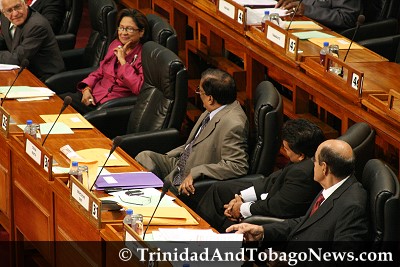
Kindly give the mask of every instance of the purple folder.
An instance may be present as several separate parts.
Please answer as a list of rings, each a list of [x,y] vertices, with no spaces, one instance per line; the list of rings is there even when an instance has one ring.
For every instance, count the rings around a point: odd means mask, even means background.
[[[112,187],[119,187],[128,189],[137,188],[144,188],[153,187],[155,188],[163,186],[163,181],[151,172],[126,172],[124,173],[112,173],[108,174],[100,175],[96,183],[96,188],[101,189]]]

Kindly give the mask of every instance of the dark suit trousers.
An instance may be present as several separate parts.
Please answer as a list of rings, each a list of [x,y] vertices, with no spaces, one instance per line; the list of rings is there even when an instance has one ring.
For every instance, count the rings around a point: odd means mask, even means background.
[[[226,228],[235,223],[235,222],[229,220],[224,214],[224,205],[229,203],[233,199],[235,194],[239,194],[240,191],[252,186],[254,184],[250,181],[242,181],[228,180],[226,181],[220,181],[213,184],[207,191],[202,198],[197,208],[197,212],[202,218],[206,220],[209,224],[220,232],[225,232]]]

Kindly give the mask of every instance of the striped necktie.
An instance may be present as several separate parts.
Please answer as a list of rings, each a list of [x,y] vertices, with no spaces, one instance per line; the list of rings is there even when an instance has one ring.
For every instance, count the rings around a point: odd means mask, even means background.
[[[310,218],[313,215],[320,206],[325,199],[324,198],[323,194],[321,193],[318,197],[312,208],[312,209],[310,213]]]
[[[16,26],[12,24],[10,24],[10,28],[9,29],[11,38],[13,39],[15,34],[16,28]]]
[[[189,156],[192,151],[192,147],[195,142],[203,129],[204,129],[210,120],[210,113],[208,113],[206,117],[203,120],[199,129],[197,133],[191,142],[188,144],[183,152],[180,157],[177,166],[178,166],[179,174],[174,177],[173,182],[174,185],[180,185],[186,176],[187,172],[186,173],[185,168],[186,162]]]

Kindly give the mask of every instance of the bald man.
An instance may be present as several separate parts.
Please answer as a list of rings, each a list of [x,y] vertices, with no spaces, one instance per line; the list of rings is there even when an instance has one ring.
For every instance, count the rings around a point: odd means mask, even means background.
[[[263,242],[278,241],[284,241],[285,243],[289,241],[325,241],[334,246],[338,244],[350,244],[354,245],[356,241],[365,241],[369,240],[368,230],[369,224],[367,210],[367,194],[362,185],[358,182],[353,174],[355,158],[351,146],[345,142],[340,140],[327,140],[318,147],[313,159],[314,163],[314,180],[321,184],[323,189],[320,194],[323,198],[318,195],[307,212],[305,216],[276,223],[261,226],[243,223],[234,225],[228,228],[226,232],[236,231],[244,234],[245,239],[249,241],[256,241],[263,240]]]

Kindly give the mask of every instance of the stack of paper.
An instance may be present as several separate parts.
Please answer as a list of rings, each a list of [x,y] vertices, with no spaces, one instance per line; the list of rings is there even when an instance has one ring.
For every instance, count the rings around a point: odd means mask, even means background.
[[[163,181],[154,174],[150,172],[126,172],[122,173],[112,173],[104,175],[100,175],[95,185],[97,189],[102,189],[110,187],[127,188],[142,188],[155,187],[155,188],[163,186]]]
[[[10,99],[18,98],[22,98],[41,97],[49,97],[55,95],[55,92],[54,92],[48,88],[44,87],[19,86],[13,86],[7,96],[7,98],[12,98]],[[9,88],[9,86],[0,86],[0,94],[5,94]]]
[[[247,11],[246,22],[247,25],[261,25],[261,21],[264,16],[265,11],[269,11],[271,15],[273,13],[278,13],[280,17],[283,17],[288,15],[289,14],[287,10],[286,9],[276,8],[264,8],[258,9],[246,8]]]

